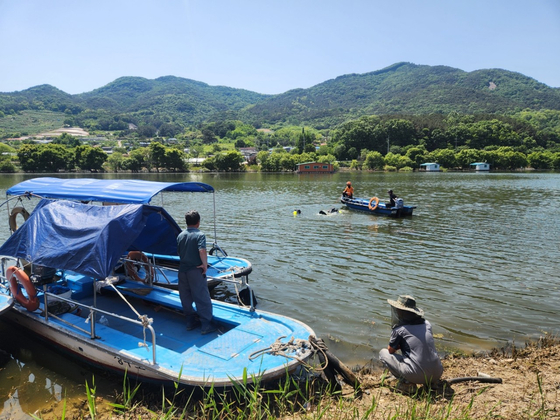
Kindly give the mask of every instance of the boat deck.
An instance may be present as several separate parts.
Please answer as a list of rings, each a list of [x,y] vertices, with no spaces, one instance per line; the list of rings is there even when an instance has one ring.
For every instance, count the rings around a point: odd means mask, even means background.
[[[250,312],[246,309],[213,300],[215,319],[219,326],[219,331],[202,336],[200,328],[187,332],[178,292],[162,288],[154,288],[146,296],[133,292],[142,289],[137,282],[126,282],[118,284],[118,289],[139,314],[155,320],[152,325],[156,335],[156,352],[157,368],[177,372],[182,370],[190,377],[210,378],[214,381],[226,381],[234,377],[241,378],[246,367],[249,375],[256,374],[279,367],[281,357],[280,368],[289,358],[266,354],[253,360],[248,359],[251,354],[267,348],[279,338],[293,336],[307,339],[312,332],[309,328],[291,318],[283,317],[279,320],[264,312]],[[119,349],[118,354],[126,358],[151,363],[153,358],[151,332],[141,326],[117,317],[103,314],[107,320],[106,326],[99,322],[102,315],[98,314],[95,329],[97,344]],[[57,316],[63,321],[51,316],[48,321],[58,328],[68,329],[90,340],[89,336],[90,324],[85,322],[89,315],[89,309],[75,310]],[[96,308],[117,315],[134,319],[139,319],[135,313],[114,290],[106,287],[96,297]],[[83,305],[93,305],[93,295],[74,300]],[[70,328],[67,323],[72,324],[86,331]]]

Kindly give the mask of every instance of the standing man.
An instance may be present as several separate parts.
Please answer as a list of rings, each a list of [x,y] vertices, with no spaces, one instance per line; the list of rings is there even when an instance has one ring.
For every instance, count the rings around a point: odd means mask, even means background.
[[[186,318],[186,330],[192,330],[201,325],[201,334],[206,334],[218,330],[213,321],[212,304],[206,278],[207,264],[206,237],[199,229],[200,223],[200,214],[196,211],[190,211],[185,214],[187,228],[180,233],[177,238],[178,252],[180,259],[178,278],[178,286],[181,301]],[[193,301],[196,305],[196,312],[193,307]]]

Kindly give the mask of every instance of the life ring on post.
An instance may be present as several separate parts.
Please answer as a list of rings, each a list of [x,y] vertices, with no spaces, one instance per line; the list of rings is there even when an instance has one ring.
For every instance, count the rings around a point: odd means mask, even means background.
[[[146,255],[141,251],[130,251],[127,256],[125,264],[125,268],[127,276],[131,277],[133,280],[141,282],[149,283],[153,280],[154,276],[154,269],[150,263]],[[139,272],[137,264],[143,265],[145,268],[146,274],[144,278],[139,277]]]
[[[378,198],[374,196],[374,197],[371,198],[369,202],[368,207],[372,211],[377,209],[379,202],[379,198]],[[372,202],[374,202],[375,200],[375,204],[376,205],[372,206]]]
[[[15,266],[9,266],[6,272],[6,277],[10,284],[10,290],[15,300],[31,312],[35,311],[39,306],[39,301],[36,290],[29,277],[23,270]],[[21,286],[23,286],[28,296],[26,298],[21,291]]]
[[[26,209],[23,207],[17,206],[19,207],[14,207],[11,212],[9,218],[9,226],[12,233],[16,231],[18,228],[17,222],[17,218],[18,214],[22,215],[24,219],[24,221],[28,220],[29,216],[30,216]]]

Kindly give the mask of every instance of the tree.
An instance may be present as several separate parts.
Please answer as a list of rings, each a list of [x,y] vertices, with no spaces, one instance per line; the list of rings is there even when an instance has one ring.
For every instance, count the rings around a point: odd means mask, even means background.
[[[81,145],[82,142],[76,137],[73,136],[65,132],[58,137],[56,138],[52,141],[52,144],[58,144],[65,145],[71,147],[75,147]]]
[[[183,171],[187,170],[188,166],[184,158],[184,153],[180,150],[168,148],[165,153],[163,165],[165,168],[174,172],[177,171]]]
[[[525,154],[518,151],[506,151],[505,154],[505,163],[506,161],[505,168],[508,169],[514,169],[525,168],[528,164],[527,156]]]
[[[552,160],[551,162],[555,170],[560,170],[560,152],[555,153],[551,154],[552,158]]]
[[[173,123],[165,123],[161,125],[159,129],[159,133],[158,133],[160,137],[174,137],[180,133],[182,132],[182,128],[179,124]]]
[[[156,172],[159,172],[159,168],[164,166],[164,162],[166,153],[166,147],[160,143],[156,141],[152,141],[149,146],[149,160],[151,164],[156,170]]]
[[[94,170],[94,171],[101,170],[105,162],[108,158],[108,155],[99,147],[95,147],[85,146],[88,148],[83,152],[81,161],[79,165],[81,169]]]
[[[16,168],[14,164],[8,159],[4,159],[0,161],[0,172],[5,173],[12,173],[16,172]]]
[[[400,155],[395,154],[390,152],[386,154],[384,159],[385,163],[385,165],[396,167],[398,168],[398,166],[400,159]]]
[[[151,125],[145,125],[138,127],[137,132],[141,137],[149,138],[155,136],[157,132],[157,128],[155,126]]]
[[[533,152],[528,155],[527,158],[529,165],[534,169],[551,169],[552,165],[553,157],[551,153],[547,152]]]
[[[133,172],[140,172],[146,163],[146,148],[139,148],[141,149],[136,149],[130,152],[129,157],[124,159],[123,164],[123,169],[132,171]]]
[[[214,157],[216,169],[220,171],[238,171],[242,169],[243,157],[240,152],[236,151],[229,151],[225,152],[220,152]]]
[[[267,162],[270,155],[267,151],[262,151],[258,152],[256,157],[257,163],[263,167],[266,166],[266,162]]]
[[[282,157],[283,155],[287,155],[288,154],[280,153],[271,153],[265,161],[261,162],[261,170],[270,172],[275,171],[273,172],[279,171],[282,167],[282,162],[281,164]]]
[[[482,149],[487,146],[493,145],[502,146],[518,146],[522,144],[522,139],[517,132],[514,131],[511,125],[495,119],[489,121],[487,120],[475,123],[470,126],[470,130],[472,134],[472,138],[466,144],[471,148],[478,149]]]
[[[367,154],[363,166],[365,168],[373,170],[383,168],[385,161],[381,153],[376,151],[372,151]]]
[[[427,160],[439,163],[442,167],[449,168],[453,168],[457,166],[457,162],[456,155],[454,151],[449,149],[437,149],[429,154],[426,160]]]
[[[352,160],[350,165],[350,169],[361,170],[362,168],[362,164],[359,163],[358,160],[354,159],[355,160]],[[367,165],[364,162],[363,166]]]
[[[309,152],[311,152],[315,150],[314,146],[313,145],[313,138],[310,133],[305,131],[305,128],[302,128],[301,132],[296,142],[296,148],[298,153]],[[312,150],[308,150],[308,149],[310,145],[314,149]]]
[[[106,166],[108,167],[110,171],[117,172],[122,169],[123,169],[124,158],[122,153],[114,151],[111,155],[109,155],[106,162]]]
[[[37,161],[39,157],[39,151],[40,147],[37,145],[31,144],[25,144],[21,146],[17,153],[21,168],[26,172],[33,172],[38,170],[37,164],[38,165]]]
[[[210,144],[215,143],[218,141],[214,134],[211,130],[205,129],[206,130],[202,130],[202,142],[205,144]]]
[[[189,148],[189,153],[192,157],[196,158],[203,155],[204,150],[204,146],[200,145],[194,145]]]
[[[384,124],[387,134],[388,140],[390,145],[404,146],[416,143],[416,131],[414,127],[410,121],[402,119],[393,119],[388,121]]]
[[[426,162],[428,154],[427,153],[426,148],[422,146],[417,146],[419,147],[411,147],[406,151],[406,155],[413,163],[414,161],[414,166],[415,168],[419,168],[421,164]]]
[[[40,147],[36,162],[38,170],[42,172],[57,172],[64,169],[69,169],[73,167],[73,154],[62,145],[48,144]]]
[[[474,163],[480,161],[481,151],[474,149],[463,149],[456,154],[456,160],[458,165],[463,168],[469,168],[471,163]]]
[[[283,154],[280,160],[280,165],[282,169],[283,170],[290,171],[294,171],[296,168],[297,163],[296,162],[296,155],[288,154]]]
[[[358,152],[355,158],[347,155],[339,156],[335,147],[335,154],[339,159],[356,158],[362,149],[374,150],[385,153],[387,149],[387,133],[385,128],[381,125],[379,116],[367,116],[345,123],[338,129],[333,132],[333,141],[338,144],[344,146],[347,152],[353,147]]]

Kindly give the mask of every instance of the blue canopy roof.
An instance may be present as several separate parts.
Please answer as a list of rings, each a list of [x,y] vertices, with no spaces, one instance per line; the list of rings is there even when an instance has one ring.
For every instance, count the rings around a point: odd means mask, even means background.
[[[126,179],[94,179],[88,178],[66,179],[47,177],[28,179],[16,185],[7,190],[6,194],[11,197],[28,193],[34,194],[44,198],[64,199],[84,201],[97,201],[119,203],[148,204],[153,196],[162,191],[197,192],[214,192],[214,188],[207,184],[199,182],[163,182]]]
[[[61,200],[56,201],[44,199],[38,203],[28,220],[12,234],[0,248],[0,254],[24,259],[35,264],[53,268],[70,270],[99,279],[109,276],[123,254],[130,250],[140,250],[151,253],[177,255],[176,237],[182,230],[173,219],[163,208],[147,205],[131,204],[116,206],[99,206]]]

